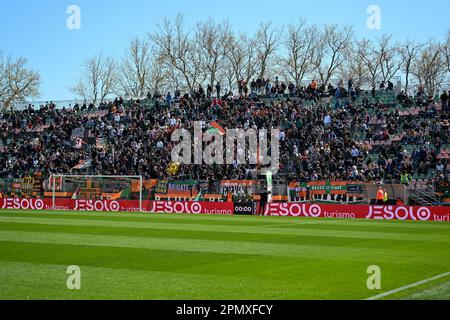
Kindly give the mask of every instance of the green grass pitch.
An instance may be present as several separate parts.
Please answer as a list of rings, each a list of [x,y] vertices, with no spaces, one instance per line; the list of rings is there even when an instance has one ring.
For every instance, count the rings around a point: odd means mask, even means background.
[[[264,299],[364,299],[450,271],[450,224],[433,222],[323,220],[277,217],[157,215],[131,213],[31,212],[19,211],[0,211],[0,299],[199,299],[203,300],[220,299],[255,300]],[[450,299],[450,275],[437,280],[385,297],[389,299]],[[81,268],[81,290],[69,290],[66,285],[67,267],[75,264]],[[368,290],[367,285],[367,268],[372,265],[381,267],[381,290]]]

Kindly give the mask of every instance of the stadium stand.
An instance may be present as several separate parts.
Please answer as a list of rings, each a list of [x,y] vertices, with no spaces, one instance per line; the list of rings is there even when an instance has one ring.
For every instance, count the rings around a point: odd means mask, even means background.
[[[165,178],[217,180],[250,180],[258,178],[256,166],[207,166],[181,165],[175,171],[167,170],[171,164],[171,133],[178,128],[191,128],[194,121],[204,121],[206,128],[214,121],[224,128],[280,128],[281,166],[278,176],[290,181],[308,182],[317,180],[404,183],[436,188],[449,183],[450,146],[449,131],[448,96],[430,97],[420,87],[415,97],[402,92],[397,95],[390,84],[386,89],[367,91],[349,87],[318,86],[312,82],[308,87],[295,88],[292,84],[286,85],[277,79],[274,83],[262,80],[253,81],[248,89],[244,83],[235,97],[231,92],[219,99],[211,97],[211,92],[200,87],[197,91],[183,96],[177,91],[173,97],[169,92],[166,96],[156,94],[143,99],[125,101],[121,98],[97,106],[75,104],[74,108],[56,108],[52,102],[35,109],[31,104],[23,110],[5,110],[0,113],[0,178],[14,178],[33,175],[48,176],[52,174],[79,173],[110,175],[141,175],[145,178]]]

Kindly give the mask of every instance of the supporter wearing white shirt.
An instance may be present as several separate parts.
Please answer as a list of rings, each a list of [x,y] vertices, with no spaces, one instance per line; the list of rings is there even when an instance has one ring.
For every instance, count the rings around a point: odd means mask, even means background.
[[[359,174],[359,172],[356,166],[353,166],[352,169],[351,174],[353,178],[358,178]]]

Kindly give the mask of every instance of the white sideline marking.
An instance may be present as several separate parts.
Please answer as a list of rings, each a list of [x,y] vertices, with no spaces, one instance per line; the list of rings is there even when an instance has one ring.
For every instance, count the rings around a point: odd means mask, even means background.
[[[414,283],[395,289],[375,296],[365,299],[368,300],[377,300],[396,293],[412,288],[418,286],[422,285],[427,283],[447,276],[450,275],[450,271],[445,273],[441,274],[428,279],[427,279]]]

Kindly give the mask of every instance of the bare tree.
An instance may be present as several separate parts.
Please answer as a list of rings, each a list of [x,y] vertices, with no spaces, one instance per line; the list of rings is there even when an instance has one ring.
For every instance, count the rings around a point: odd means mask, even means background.
[[[234,70],[231,60],[227,58],[224,62],[223,71],[221,74],[228,87],[231,92],[235,89],[238,82]]]
[[[117,84],[116,89],[117,94],[128,96],[135,98],[142,98],[148,93],[155,93],[165,87],[168,77],[168,71],[162,54],[158,51],[156,47],[152,47],[148,41],[142,40],[135,38],[130,40],[128,48],[118,68]]]
[[[259,68],[258,77],[262,79],[270,74],[270,69],[272,65],[271,61],[274,55],[279,39],[280,35],[280,31],[272,26],[271,22],[267,22],[261,24],[256,34],[256,43],[257,61]]]
[[[445,57],[446,64],[448,73],[450,73],[450,28],[447,33],[447,36],[446,41],[443,46],[444,53]]]
[[[173,69],[175,68],[167,67],[165,63],[164,65],[166,66],[167,70],[165,82],[167,82],[168,86],[168,91],[171,91],[171,89],[176,90],[180,90],[186,87],[186,86],[183,81],[182,77],[179,76],[178,70]],[[158,90],[159,92],[160,88],[155,88],[157,92]]]
[[[360,54],[364,55],[367,53],[363,50],[367,48],[363,45],[365,40],[362,40],[362,42],[355,41],[351,43],[346,49],[344,54],[345,56],[345,61],[339,70],[341,77],[347,79],[353,79],[354,85],[361,88],[368,83],[371,83],[370,71],[367,65],[364,60],[360,58]]]
[[[116,65],[114,59],[108,57],[104,57],[102,53],[86,60],[82,67],[82,75],[78,81],[70,90],[76,95],[83,98],[85,100],[91,101],[95,106],[98,102],[102,103],[108,95],[113,93],[116,82],[116,71],[115,69]]]
[[[229,40],[231,37],[231,33],[230,28],[227,22],[216,24],[211,18],[205,22],[201,22],[197,24],[195,38],[195,44],[199,52],[201,65],[205,73],[203,77],[207,79],[211,85],[215,85],[218,73],[222,71],[224,67],[228,49]]]
[[[405,75],[405,92],[408,92],[409,88],[410,79],[412,66],[413,63],[416,59],[422,48],[427,44],[423,43],[420,43],[409,39],[403,43],[399,49],[399,52],[401,56],[403,61],[402,66],[402,70]]]
[[[151,41],[162,55],[164,61],[167,66],[174,69],[174,73],[179,74],[180,77],[183,77],[185,86],[191,93],[194,89],[195,84],[203,82],[201,81],[202,68],[200,62],[200,55],[192,40],[184,29],[184,19],[182,15],[178,15],[173,23],[168,18],[164,19],[162,25],[158,25],[159,31],[148,35]]]
[[[244,80],[248,83],[255,75],[257,71],[257,55],[256,45],[257,41],[256,38],[248,37],[242,33],[239,37],[233,35],[229,40],[227,55],[230,66],[234,73],[234,79],[236,83],[241,80]]]
[[[444,53],[443,46],[435,42],[431,42],[426,46],[424,47],[414,61],[411,72],[418,80],[420,85],[424,86],[429,95],[434,95],[439,87],[444,83],[447,71],[446,63]]]
[[[315,48],[315,53],[312,61],[315,72],[325,86],[328,84],[332,76],[336,74],[337,70],[341,67],[344,62],[344,55],[345,51],[352,39],[353,35],[353,29],[349,25],[339,29],[336,25],[325,25],[324,30],[317,33]]]
[[[118,68],[117,89],[120,94],[136,98],[140,98],[144,96],[149,85],[150,76],[151,60],[152,58],[150,50],[150,46],[148,42],[136,38],[131,40],[130,41],[126,53]]]
[[[146,83],[146,90],[151,93],[164,93],[160,91],[168,88],[168,83],[170,78],[169,74],[170,72],[167,66],[164,62],[164,58],[163,55],[155,50],[152,50],[152,58],[150,59],[150,63],[148,80]],[[178,85],[174,87],[178,90]]]
[[[368,73],[369,82],[372,88],[376,88],[376,83],[381,74],[381,64],[382,64],[380,52],[375,44],[371,41],[367,39],[363,39],[361,40],[357,40],[355,44],[357,48],[357,59],[361,61],[366,66]]]
[[[287,35],[283,42],[284,48],[288,55],[282,55],[279,60],[280,60],[281,70],[284,70],[290,78],[294,80],[296,86],[300,86],[303,79],[312,69],[312,63],[311,63],[315,48],[315,38],[317,31],[317,26],[306,26],[306,19],[300,19],[298,23],[289,25]]]
[[[402,65],[399,58],[399,49],[395,46],[390,44],[391,37],[388,35],[384,35],[375,43],[367,39],[357,40],[355,43],[356,49],[358,53],[357,58],[366,66],[369,78],[369,82],[373,89],[376,87],[378,81],[386,82],[391,80],[400,69]]]
[[[39,97],[40,78],[40,74],[36,71],[27,68],[27,59],[23,57],[20,57],[16,59],[10,56],[4,57],[2,53],[0,53],[0,101],[5,109],[11,106],[14,101],[23,101],[31,97]]]
[[[383,82],[387,82],[391,80],[397,73],[400,69],[402,64],[399,58],[399,50],[397,46],[391,43],[391,35],[383,35],[380,39],[378,46],[379,53],[379,57],[381,64],[381,79]]]

